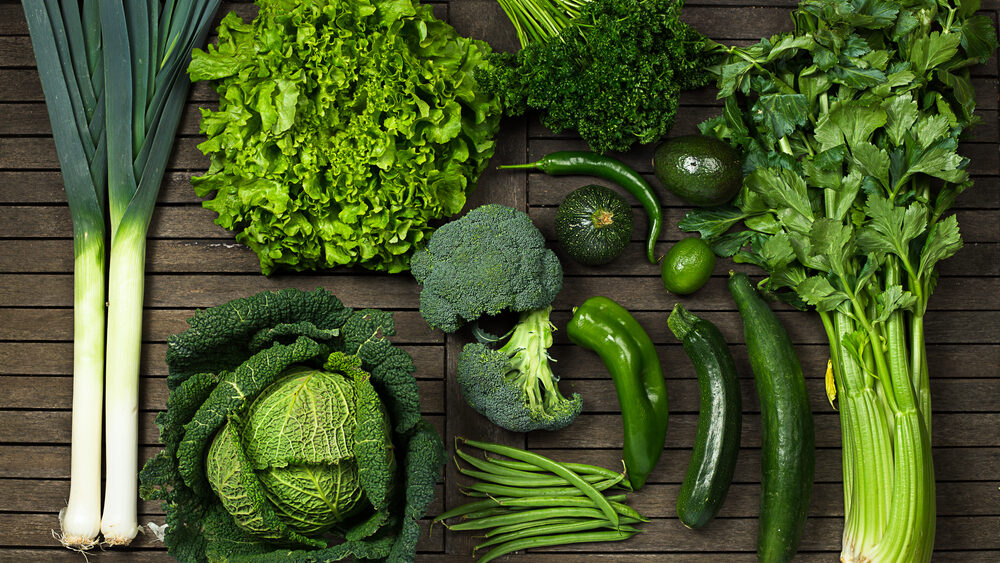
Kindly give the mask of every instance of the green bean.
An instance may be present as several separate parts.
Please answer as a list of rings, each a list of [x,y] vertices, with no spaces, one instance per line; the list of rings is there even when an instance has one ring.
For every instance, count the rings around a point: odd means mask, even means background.
[[[590,497],[611,522],[617,526],[619,522],[619,516],[599,491],[592,485],[581,479],[577,474],[556,462],[538,454],[512,447],[464,439],[464,442],[470,446],[521,461],[532,463],[566,479],[583,492],[586,496]]]
[[[481,459],[466,453],[456,447],[455,450],[455,455],[480,470],[500,475],[505,475],[517,477],[541,477],[537,472],[527,471],[508,467],[495,463],[491,458]]]
[[[486,472],[459,467],[459,472],[464,475],[475,478],[479,480],[503,485],[519,487],[549,487],[567,485],[572,484],[562,477],[554,476],[540,476],[527,478],[523,477],[515,476],[498,475]],[[604,477],[597,475],[589,475],[580,477],[586,482],[591,483],[602,481]]]
[[[535,526],[542,526],[550,524],[559,524],[571,522],[578,522],[592,519],[570,518],[552,518],[554,519],[539,521],[531,521],[500,526],[486,531],[485,537],[490,537]],[[621,517],[620,522],[621,526],[643,523],[643,521],[629,517]]]
[[[516,508],[536,505],[512,503],[510,501],[518,501],[523,499],[520,497],[490,497],[483,500],[470,502],[460,505],[440,514],[434,518],[433,522],[440,522],[444,520],[466,515],[473,512],[494,508],[500,506]],[[613,504],[623,502],[628,498],[623,494],[612,495],[605,497]],[[571,497],[547,497],[559,499]],[[590,499],[580,499],[590,503]],[[594,507],[593,502],[586,506]]]
[[[591,519],[574,522],[532,527],[491,537],[476,545],[473,552],[490,546],[504,543],[510,541],[531,537],[572,532],[578,532],[613,527],[608,521],[603,519]],[[638,532],[639,530],[630,526],[619,526],[617,531],[624,532]]]
[[[597,466],[567,462],[559,462],[565,467],[579,474],[583,474],[600,475],[606,478],[613,478],[619,474],[618,472]],[[543,472],[547,470],[530,463],[486,456],[486,458],[489,462],[511,470],[518,470],[526,472]]]
[[[480,510],[468,513],[461,518],[464,521],[513,513],[512,511],[506,508],[498,507]]]
[[[512,508],[527,507],[531,508],[544,507],[555,507],[559,506],[566,507],[598,508],[592,500],[586,497],[526,497],[505,499],[500,505],[506,508]],[[645,520],[643,516],[634,509],[622,503],[609,500],[610,504],[621,515],[642,520]]]
[[[538,479],[542,478],[551,479],[558,479],[563,483],[568,483],[566,480],[529,463],[490,457],[486,456],[484,460],[468,454],[457,448],[456,455],[477,469],[497,475]],[[570,463],[562,463],[565,467],[576,472],[586,481],[591,483],[606,479],[613,479],[619,476],[618,472],[590,465]]]
[[[557,517],[571,517],[594,518],[600,519],[604,518],[603,511],[591,508],[578,508],[556,507],[516,512],[464,521],[460,523],[448,526],[451,530],[459,531],[466,530],[480,530],[514,523],[540,520]],[[617,526],[617,520],[611,523]]]
[[[499,502],[506,498],[491,498],[487,500],[469,502],[455,507],[435,517],[433,521],[437,522],[463,515],[476,511],[498,506]]]
[[[637,532],[602,531],[598,532],[583,532],[532,537],[509,541],[496,547],[477,560],[477,563],[486,563],[506,554],[524,549],[581,543],[620,541],[633,537]]]
[[[625,516],[644,522],[649,522],[649,519],[644,516],[632,507],[619,502],[611,501],[610,503],[620,515]]]
[[[538,526],[544,526],[552,524],[560,524],[576,522],[588,521],[592,519],[570,518],[555,518],[538,521],[521,522],[497,527],[487,531],[484,536],[488,537]]]
[[[497,496],[514,497],[537,496],[583,496],[580,487],[536,488],[525,488],[500,485],[489,483],[475,483],[468,486],[464,492],[467,496],[478,497]],[[603,491],[616,485],[621,482],[624,476],[620,474],[616,480],[608,480],[593,484],[592,488],[598,491]]]

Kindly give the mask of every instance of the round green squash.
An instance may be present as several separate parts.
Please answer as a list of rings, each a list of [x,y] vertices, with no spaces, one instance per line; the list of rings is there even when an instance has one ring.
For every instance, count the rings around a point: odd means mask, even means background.
[[[559,206],[555,221],[555,228],[558,239],[568,255],[577,262],[587,265],[599,265],[608,263],[620,255],[631,238],[633,227],[633,211],[627,201],[620,195],[607,187],[596,185],[589,185],[577,189],[568,195]]]

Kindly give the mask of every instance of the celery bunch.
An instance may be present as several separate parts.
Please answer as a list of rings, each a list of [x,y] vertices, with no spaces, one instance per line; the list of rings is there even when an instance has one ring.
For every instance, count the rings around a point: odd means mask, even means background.
[[[759,265],[770,274],[761,287],[789,303],[817,310],[829,339],[833,383],[839,396],[843,444],[845,523],[842,560],[911,563],[931,560],[935,529],[935,490],[931,446],[931,405],[923,320],[937,280],[936,265],[963,246],[956,217],[947,213],[958,194],[972,185],[965,158],[957,153],[959,138],[977,120],[969,67],[987,60],[998,44],[989,19],[975,15],[979,1],[804,0],[792,15],[795,29],[744,48],[730,47],[718,83],[725,105],[724,114],[701,125],[702,133],[725,139],[744,151],[747,176],[735,206],[694,211],[680,225],[711,240],[717,253]],[[727,233],[737,223],[746,229]]]

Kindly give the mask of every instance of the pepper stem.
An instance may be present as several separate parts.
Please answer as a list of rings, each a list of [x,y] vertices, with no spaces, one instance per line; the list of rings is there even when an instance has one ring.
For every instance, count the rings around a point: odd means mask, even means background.
[[[500,170],[513,169],[525,169],[536,168],[538,163],[536,161],[535,163],[499,165],[497,168]]]

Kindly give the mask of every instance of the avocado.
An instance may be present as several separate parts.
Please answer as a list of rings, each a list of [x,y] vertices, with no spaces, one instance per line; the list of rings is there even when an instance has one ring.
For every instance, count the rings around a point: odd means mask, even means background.
[[[743,181],[742,166],[742,158],[739,152],[726,143],[716,138],[699,135],[690,135],[669,139],[659,146],[654,153],[653,162],[655,174],[664,187],[688,203],[699,206],[720,205],[729,201],[739,192]]]

